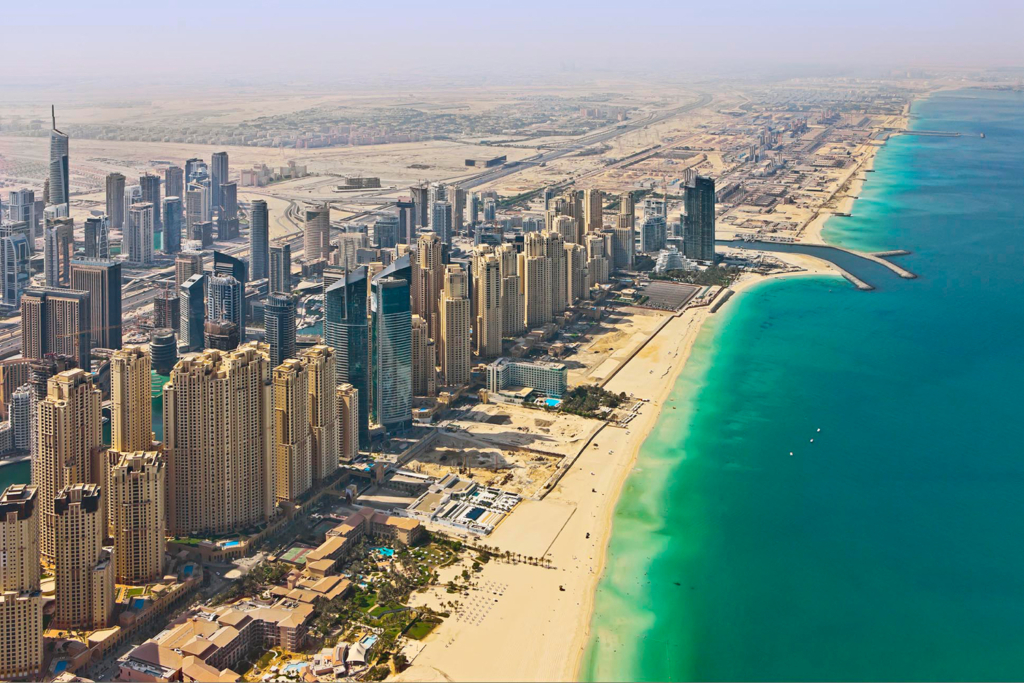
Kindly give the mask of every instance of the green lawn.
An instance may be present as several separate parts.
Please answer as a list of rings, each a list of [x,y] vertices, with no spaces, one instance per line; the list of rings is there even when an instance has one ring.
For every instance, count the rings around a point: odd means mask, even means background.
[[[422,640],[425,637],[434,629],[437,624],[431,621],[416,620],[407,630],[405,634],[407,637],[418,640]]]
[[[126,594],[128,598],[136,597],[143,594],[146,588],[143,587],[135,587],[128,589]]]

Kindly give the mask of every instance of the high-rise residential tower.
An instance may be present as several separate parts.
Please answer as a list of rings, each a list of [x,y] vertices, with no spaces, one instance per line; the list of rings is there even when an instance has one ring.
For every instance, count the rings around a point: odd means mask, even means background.
[[[157,580],[162,576],[164,551],[166,539],[166,464],[160,452],[123,452],[111,467],[108,482],[108,500],[109,526],[115,549],[115,579],[117,584],[140,585]]]
[[[89,367],[91,343],[91,316],[90,295],[87,291],[43,287],[26,289],[22,295],[21,310],[22,354],[25,358],[41,358],[50,352],[70,356],[82,367]]]
[[[90,346],[117,350],[122,345],[122,292],[121,263],[109,260],[90,259],[72,260],[71,269],[71,287],[76,290],[89,292],[90,312]]]
[[[269,345],[271,367],[276,369],[280,365],[288,358],[294,358],[296,353],[296,335],[295,302],[291,294],[280,292],[273,292],[268,296],[264,309],[264,316],[266,335],[266,340]]]
[[[471,307],[468,295],[468,276],[464,268],[451,264],[446,267],[443,290],[440,303],[441,331],[439,345],[443,380],[446,386],[460,386],[468,383],[470,378],[471,358]]]
[[[94,630],[112,626],[115,604],[115,571],[113,548],[104,547],[107,530],[106,502],[102,497],[101,486],[89,483],[77,483],[62,488],[53,501],[53,511],[56,545],[54,562],[56,585],[53,627],[59,629]]]
[[[272,402],[269,350],[265,344],[250,343],[230,352],[206,351],[196,357],[179,359],[164,390],[165,455],[167,462],[167,510],[168,532],[173,535],[215,534],[236,531],[269,520],[273,510],[272,432],[271,415]]]
[[[154,263],[154,240],[155,216],[158,205],[143,202],[131,205],[127,217],[127,226],[124,237],[125,250],[128,256],[127,262],[134,266],[148,266]]]
[[[302,352],[299,357],[304,364],[308,375],[309,405],[309,420],[312,438],[312,481],[317,483],[333,475],[338,470],[340,441],[337,402],[336,365],[337,355],[335,350],[325,345],[316,345]]]
[[[38,487],[41,505],[41,525],[40,546],[42,559],[52,562],[57,559],[56,519],[53,504],[58,492],[68,486],[92,482],[103,473],[93,472],[94,460],[101,446],[100,423],[101,390],[93,384],[92,375],[81,369],[62,371],[49,380],[46,397],[37,405],[38,453],[32,469],[33,484]]]
[[[181,251],[182,231],[182,202],[179,196],[169,195],[163,199],[163,224],[162,251],[166,254],[176,254]]]
[[[289,358],[273,369],[273,456],[275,500],[279,502],[295,502],[312,487],[312,454],[311,431],[308,414],[309,407],[308,373],[304,363],[297,359]]]
[[[42,676],[43,652],[43,614],[44,598],[40,590],[39,534],[39,504],[36,486],[18,484],[9,486],[0,496],[0,555],[4,560],[0,567],[0,641],[0,677],[4,680],[40,680]]]
[[[120,453],[150,450],[152,441],[151,362],[149,354],[143,346],[127,346],[113,353],[110,363],[111,427],[111,449]]]
[[[110,225],[112,229],[119,230],[123,230],[125,217],[124,212],[125,178],[123,174],[115,172],[107,175],[106,180],[106,190],[105,194],[106,206],[106,213],[110,220]]]
[[[311,263],[320,259],[328,259],[330,252],[330,207],[327,203],[316,208],[306,209],[305,214],[304,245],[304,258],[307,263]]]
[[[250,219],[250,279],[254,281],[269,277],[270,248],[269,243],[269,219],[267,205],[265,200],[253,200]],[[272,289],[270,291],[285,291]]]
[[[184,353],[199,351],[204,347],[205,298],[205,275],[197,274],[192,276],[182,283],[179,296],[181,317],[179,328],[179,350]]]
[[[289,243],[283,242],[269,246],[269,292],[286,292],[291,291],[291,247]]]
[[[161,180],[159,176],[151,173],[147,173],[139,178],[139,184],[142,194],[141,199],[142,203],[148,203],[152,205],[153,209],[153,234],[162,233],[162,222],[160,209],[162,205],[161,196]]]
[[[210,171],[210,176],[213,206],[219,211],[223,205],[222,198],[221,185],[228,182],[229,172],[229,158],[227,152],[222,151],[213,153],[211,160]]]
[[[473,258],[474,291],[476,315],[473,331],[476,343],[476,354],[481,357],[496,357],[501,355],[502,347],[502,283],[500,263],[490,247],[478,247]]]

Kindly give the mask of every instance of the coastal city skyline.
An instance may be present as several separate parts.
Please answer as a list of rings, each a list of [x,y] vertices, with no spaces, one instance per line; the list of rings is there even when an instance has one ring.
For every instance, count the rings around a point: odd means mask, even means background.
[[[1020,158],[1024,151],[1024,55],[1015,34],[1024,14],[1006,3],[893,7],[869,1],[852,14],[810,1],[777,7],[745,0],[732,7],[647,3],[631,8],[524,5],[514,12],[453,1],[436,13],[414,5],[344,8],[308,1],[275,15],[237,3],[179,8],[204,14],[200,23],[114,2],[53,7],[52,50],[0,78],[0,320],[0,658],[0,679],[49,681],[642,680],[1014,679],[1024,676],[1012,636],[1024,620],[1016,579],[1024,554],[1010,544],[1020,493],[1019,394],[1022,311],[1005,305],[1024,295]],[[125,59],[167,43],[178,55],[126,80]],[[41,29],[39,12],[21,4],[10,13],[14,48]],[[119,36],[117,50],[83,50],[85,30],[97,41]]]

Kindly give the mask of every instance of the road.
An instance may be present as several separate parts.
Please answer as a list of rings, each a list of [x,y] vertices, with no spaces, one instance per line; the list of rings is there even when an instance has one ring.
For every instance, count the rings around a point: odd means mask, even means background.
[[[459,185],[465,189],[471,189],[517,173],[534,166],[561,158],[589,146],[602,143],[612,139],[707,105],[712,101],[712,96],[702,92],[697,101],[658,113],[654,113],[642,119],[629,123],[612,127],[571,141],[564,146],[524,159],[513,165],[508,165],[484,172],[467,180],[460,181]]]

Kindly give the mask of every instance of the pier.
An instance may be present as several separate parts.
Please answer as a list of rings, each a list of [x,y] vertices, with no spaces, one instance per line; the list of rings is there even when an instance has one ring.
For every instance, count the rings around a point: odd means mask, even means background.
[[[770,252],[798,253],[824,260],[833,265],[843,277],[861,291],[869,291],[877,288],[863,278],[867,277],[876,282],[883,278],[886,270],[904,279],[915,279],[917,275],[875,254],[829,245],[782,242],[772,242],[757,240],[717,240],[716,243],[725,247],[756,250]],[[904,255],[906,250],[895,250],[891,255]]]

